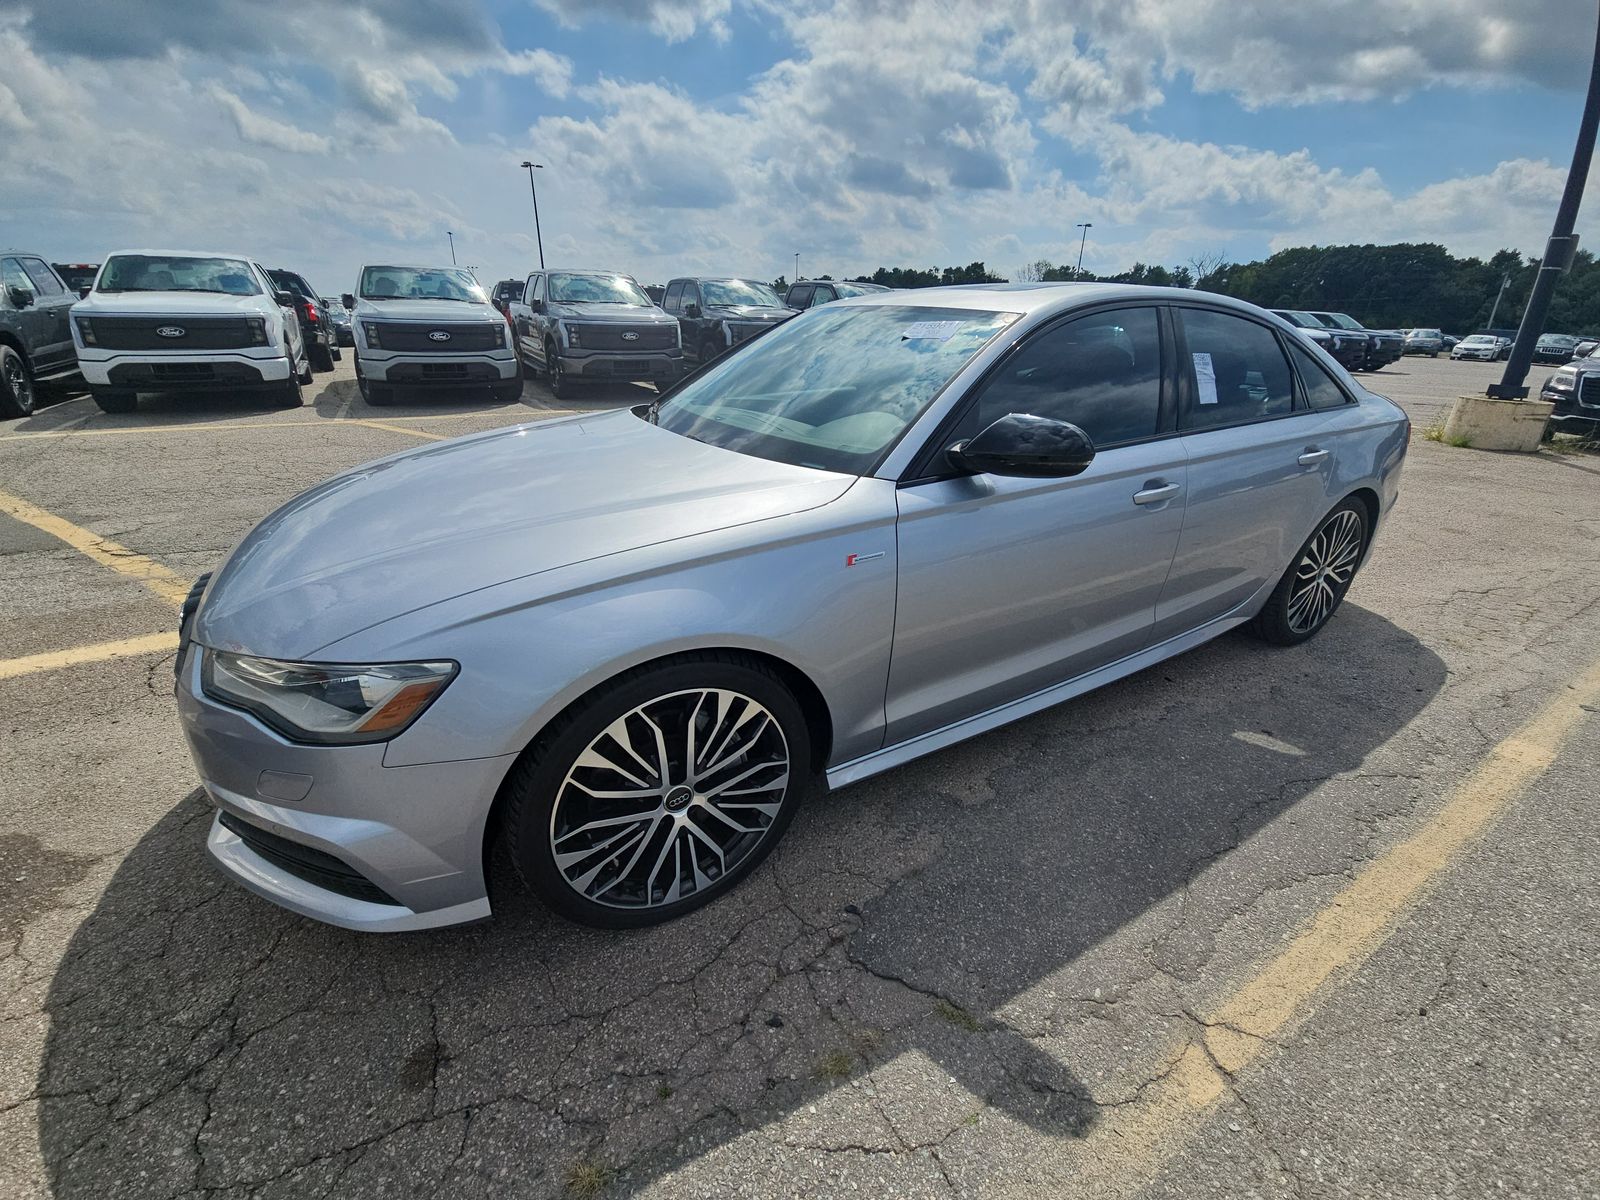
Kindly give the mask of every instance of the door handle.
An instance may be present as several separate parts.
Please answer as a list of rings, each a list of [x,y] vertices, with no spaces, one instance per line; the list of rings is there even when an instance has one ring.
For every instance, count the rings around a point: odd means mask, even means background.
[[[1181,490],[1180,484],[1168,483],[1144,489],[1135,493],[1132,498],[1135,505],[1149,505],[1162,503],[1170,499]]]
[[[1323,461],[1330,457],[1330,451],[1314,447],[1309,447],[1297,457],[1297,461],[1300,465],[1309,466]]]

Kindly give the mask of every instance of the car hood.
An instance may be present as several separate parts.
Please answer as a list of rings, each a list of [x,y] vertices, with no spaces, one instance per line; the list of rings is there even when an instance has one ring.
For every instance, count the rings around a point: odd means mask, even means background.
[[[377,320],[428,322],[468,322],[476,320],[502,322],[505,318],[488,303],[479,304],[456,301],[419,299],[358,301],[358,311],[362,317]]]
[[[627,411],[513,427],[408,451],[346,472],[304,493],[267,517],[240,543],[212,580],[196,619],[194,638],[205,645],[281,658],[308,658],[322,647],[385,620],[477,589],[642,547],[819,507],[843,495],[855,477],[765,460],[710,446],[667,431]]]
[[[726,306],[709,306],[705,311],[709,314],[726,319],[755,321],[770,320],[775,321],[788,319],[796,315],[796,310],[785,307],[776,307],[760,305],[730,305]]]
[[[160,316],[186,314],[221,315],[256,315],[278,309],[276,302],[264,294],[245,296],[185,291],[93,293],[75,304],[75,310],[84,315],[156,315]]]
[[[655,307],[646,308],[635,305],[611,304],[572,304],[552,302],[548,305],[549,315],[562,319],[576,321],[586,324],[676,324],[676,318]]]

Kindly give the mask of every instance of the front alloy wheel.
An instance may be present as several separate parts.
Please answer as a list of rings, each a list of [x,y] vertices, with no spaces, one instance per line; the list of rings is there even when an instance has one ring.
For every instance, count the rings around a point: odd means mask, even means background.
[[[1320,630],[1341,603],[1360,564],[1368,536],[1366,507],[1358,500],[1347,500],[1333,510],[1307,541],[1256,618],[1255,631],[1267,641],[1289,646],[1306,640]]]
[[[758,663],[707,661],[658,667],[608,688],[574,717],[558,720],[559,729],[515,776],[507,819],[514,859],[523,876],[556,911],[587,924],[615,927],[650,925],[697,907],[725,891],[763,859],[786,826],[807,780],[810,749],[805,723],[793,698],[778,680]]]
[[[35,408],[36,398],[33,381],[27,365],[19,354],[10,347],[0,347],[0,417],[25,417],[31,415]]]

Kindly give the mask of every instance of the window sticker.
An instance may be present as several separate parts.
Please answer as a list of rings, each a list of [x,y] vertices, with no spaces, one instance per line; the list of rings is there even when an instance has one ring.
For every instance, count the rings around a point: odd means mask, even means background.
[[[1211,355],[1204,352],[1197,352],[1192,354],[1194,369],[1198,390],[1198,402],[1203,405],[1214,405],[1218,403],[1216,377]]]
[[[959,331],[964,322],[958,321],[927,321],[910,324],[902,331],[902,340],[928,340],[947,341]]]

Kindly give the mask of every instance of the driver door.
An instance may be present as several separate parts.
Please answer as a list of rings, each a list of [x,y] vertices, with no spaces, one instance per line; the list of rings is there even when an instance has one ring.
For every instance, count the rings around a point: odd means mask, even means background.
[[[1155,306],[1108,309],[1047,326],[1013,349],[978,386],[952,430],[938,439],[918,478],[903,481],[897,492],[899,576],[895,631],[886,703],[887,741],[894,743],[946,726],[1115,662],[1150,645],[1156,605],[1176,551],[1185,506],[1186,455],[1175,429],[1176,388],[1167,315]],[[1012,411],[1077,423],[1095,440],[1096,456],[1085,472],[1069,478],[1041,479],[955,474],[942,452]]]

